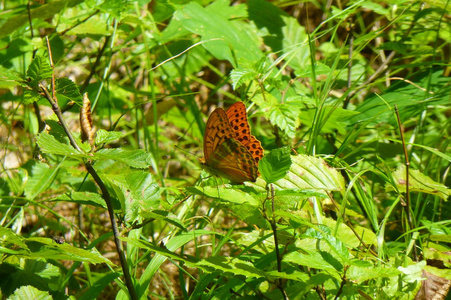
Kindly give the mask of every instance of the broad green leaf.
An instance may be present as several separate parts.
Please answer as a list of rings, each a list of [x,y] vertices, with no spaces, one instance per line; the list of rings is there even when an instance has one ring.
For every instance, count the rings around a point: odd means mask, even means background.
[[[46,59],[44,57],[40,56],[36,56],[33,60],[29,66],[27,71],[27,75],[35,84],[45,79],[48,79],[52,77],[53,71],[50,65]]]
[[[53,299],[52,295],[51,297],[48,291],[42,291],[30,285],[26,285],[28,286],[22,286],[13,292],[15,293],[6,299],[11,300],[22,300],[26,299],[41,300],[53,300]]]
[[[62,77],[64,78],[58,78],[55,83],[56,83],[56,92],[62,95],[68,99],[69,101],[73,101],[76,103],[80,106],[82,106],[83,97],[82,96],[77,86],[73,81],[66,77]]]
[[[116,148],[118,149],[102,149],[95,153],[92,158],[98,160],[104,160],[109,159],[121,162],[130,166],[131,167],[144,169],[150,167],[150,157],[148,153],[141,149],[135,150],[128,150],[122,149]]]
[[[15,85],[18,83],[23,81],[21,74],[12,69],[8,69],[0,65],[0,81],[13,82],[17,82],[13,85]]]
[[[190,2],[189,4],[181,8],[175,12],[174,18],[180,21],[183,27],[196,34],[201,35],[203,43],[202,45],[219,60],[228,60],[235,68],[243,62],[254,62],[261,58],[262,54],[259,48],[258,39],[255,39],[255,35],[250,31],[251,27],[239,20],[231,21],[222,14],[218,13],[218,6],[204,8],[195,2]],[[223,1],[227,8],[231,4],[227,1]]]
[[[446,201],[451,194],[451,190],[444,185],[440,183],[434,181],[429,177],[425,175],[419,171],[410,169],[409,172],[409,192],[420,192],[429,194],[436,195]],[[399,191],[405,193],[406,191],[406,169],[404,165],[403,165],[393,173],[393,177],[395,181],[397,187]],[[389,191],[394,189],[389,185],[386,186]]]
[[[308,36],[306,32],[304,27],[300,26],[297,19],[283,15],[282,19],[286,25],[281,29],[284,37],[283,42],[283,51],[287,56],[283,59],[295,70],[301,70],[307,68],[311,65],[310,54],[310,47],[308,41]]]
[[[353,231],[350,227],[343,223],[339,223],[337,228],[337,221],[330,218],[324,218],[322,222],[335,232],[335,235],[349,247],[353,248],[357,248],[358,246],[362,245],[362,241],[367,245],[377,245],[377,239],[376,234],[372,231],[366,228],[359,226],[354,226]],[[361,242],[357,236],[356,237],[356,232],[362,240]]]
[[[397,269],[389,266],[379,267],[375,266],[367,267],[360,267],[353,265],[351,265],[346,273],[348,279],[356,283],[362,283],[368,280],[371,280],[381,278],[393,277],[398,276],[401,272]]]
[[[328,262],[324,255],[317,250],[309,250],[301,249],[297,252],[291,252],[284,256],[284,262],[288,263],[292,263],[298,265],[306,266],[310,268],[319,269],[328,272],[332,275],[337,276],[337,271],[335,267]]]
[[[282,147],[284,148],[274,149],[270,153],[265,155],[259,162],[259,170],[264,180],[268,183],[273,183],[278,180],[284,177],[287,173],[291,165],[291,160],[290,155],[291,149],[287,147]]]
[[[105,144],[103,143],[107,144],[110,142],[119,140],[124,134],[123,132],[113,131],[108,131],[101,129],[96,132],[95,143],[96,145]]]
[[[303,236],[313,238],[324,241],[330,248],[325,252],[321,252],[325,259],[333,265],[335,266],[338,271],[342,271],[343,265],[341,264],[349,265],[350,254],[345,244],[341,240],[336,237],[332,235],[332,230],[325,225],[320,225],[315,228],[309,228]],[[320,248],[321,250],[325,250],[324,248]]]
[[[7,238],[3,237],[3,243],[7,243],[9,247],[14,248],[16,252],[15,255],[20,258],[21,257],[29,259],[38,259],[42,258],[47,259],[57,259],[64,260],[85,261],[95,264],[100,263],[105,263],[110,265],[114,265],[109,260],[105,258],[99,253],[92,249],[90,251],[74,247],[71,245],[66,243],[62,244],[58,244],[53,240],[49,238],[34,237],[24,238],[22,236],[15,234],[10,231]]]
[[[125,209],[125,220],[131,223],[136,220],[142,211],[151,211],[159,208],[161,199],[160,198],[160,189],[153,177],[149,172],[140,170],[132,170],[115,175],[103,174],[112,183],[116,185],[120,188],[122,194],[119,198],[124,200],[122,204]]]
[[[288,14],[272,3],[268,1],[262,0],[249,0],[248,3],[249,20],[252,20],[259,29],[264,32],[265,31],[268,33],[264,35],[265,44],[272,48],[273,52],[277,52],[282,50],[283,46],[284,36],[282,30],[283,27],[286,26],[285,22],[285,18],[288,17]]]
[[[417,80],[412,83],[401,81],[395,83],[382,94],[378,95],[371,95],[357,107],[356,111],[361,113],[349,119],[352,124],[360,122],[370,121],[368,125],[378,124],[381,122],[386,122],[397,127],[397,122],[393,112],[393,108],[396,103],[402,122],[417,117],[429,107],[440,105],[449,105],[449,89],[445,88],[451,83],[451,78],[443,76],[442,69],[431,74],[428,70],[416,76]],[[427,95],[426,90],[432,92]]]
[[[248,279],[255,278],[260,278],[265,277],[265,273],[258,268],[255,267],[252,263],[232,257],[227,257],[215,256],[200,261],[195,265],[205,267],[211,270],[211,272],[216,271],[220,271],[225,273],[229,273],[234,276],[241,275]]]
[[[417,263],[413,263],[409,265],[406,267],[398,266],[398,270],[402,272],[405,276],[402,280],[408,282],[413,282],[418,281],[422,279],[422,272],[427,263],[425,260],[422,260]]]
[[[47,164],[41,163],[36,163],[32,168],[32,172],[28,180],[25,185],[24,190],[26,195],[28,199],[32,200],[41,193],[49,188],[56,176],[59,170],[59,166],[51,168]]]
[[[74,6],[84,1],[82,0],[55,0],[43,5],[39,5],[37,8],[33,8],[29,10],[24,10],[19,14],[9,19],[4,23],[0,29],[0,38],[4,37],[9,35],[20,28],[24,25],[29,23],[32,19],[38,18],[42,20],[50,19],[52,18],[64,9]]]
[[[251,193],[240,190],[239,189],[218,187],[211,187],[205,186],[207,187],[191,187],[187,190],[194,194],[203,195],[215,199],[221,200],[227,202],[239,204],[245,203],[252,206],[258,206],[262,203],[253,197]]]
[[[345,188],[344,178],[342,176],[337,170],[328,166],[326,162],[320,158],[304,155],[291,156],[292,162],[291,167],[286,177],[276,182],[275,185],[280,189],[307,189],[319,191],[338,191],[343,192]]]
[[[258,72],[255,70],[251,68],[246,67],[242,67],[234,68],[231,72],[231,73],[230,77],[232,81],[233,89],[235,90],[241,86],[243,84],[254,79],[258,76]]]
[[[254,102],[258,105],[263,112],[267,112],[266,116],[273,125],[278,127],[285,132],[286,135],[290,137],[294,137],[296,133],[296,129],[300,126],[300,115],[301,111],[300,108],[299,103],[289,102],[280,103],[272,94],[266,93],[264,98],[261,94],[255,96],[252,100]]]
[[[43,131],[42,133],[38,135],[37,142],[42,152],[66,156],[69,156],[75,158],[91,158],[91,157],[77,150],[70,145],[59,142],[54,136],[49,134]]]

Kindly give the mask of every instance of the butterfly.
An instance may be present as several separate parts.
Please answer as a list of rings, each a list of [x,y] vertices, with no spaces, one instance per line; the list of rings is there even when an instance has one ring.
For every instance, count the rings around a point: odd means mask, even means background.
[[[204,136],[204,158],[200,161],[210,173],[229,179],[234,184],[241,184],[245,181],[255,182],[258,176],[258,163],[263,155],[263,149],[260,142],[251,134],[246,112],[246,108],[243,102],[236,102],[226,111],[222,108],[215,109],[210,115],[207,121]]]

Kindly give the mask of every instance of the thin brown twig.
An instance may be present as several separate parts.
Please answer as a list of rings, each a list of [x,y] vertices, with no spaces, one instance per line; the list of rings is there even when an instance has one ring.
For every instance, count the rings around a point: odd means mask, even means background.
[[[282,259],[280,253],[278,241],[277,230],[277,226],[275,218],[274,188],[273,184],[270,184],[268,193],[271,195],[267,196],[271,199],[272,209],[272,215],[271,219],[268,219],[270,223],[273,233],[275,246],[275,250],[277,263],[277,268],[278,272],[282,272]],[[282,279],[278,279],[277,282],[277,287],[280,291],[282,293],[283,299],[288,300],[288,296],[285,291],[283,287],[283,284]]]
[[[138,299],[129,270],[121,240],[119,238],[119,232],[112,202],[110,195],[105,185],[89,161],[84,163],[87,170],[99,187],[102,193],[102,197],[106,202],[113,231],[114,239],[124,275],[125,282],[130,294],[131,300],[136,300]],[[55,94],[54,76],[54,72],[53,70],[52,80],[52,91],[53,95],[51,95],[45,86],[41,83],[37,84],[49,102],[51,103],[52,109],[56,115],[72,146],[81,152],[81,150],[72,135],[65,122]],[[50,45],[47,37],[46,40],[49,54],[50,64],[53,68],[53,64]]]

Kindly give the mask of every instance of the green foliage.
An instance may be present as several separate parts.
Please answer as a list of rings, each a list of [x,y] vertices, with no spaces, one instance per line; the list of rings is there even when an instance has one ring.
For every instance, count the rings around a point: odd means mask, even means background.
[[[254,0],[235,3],[226,0],[204,1],[97,1],[61,0],[48,2],[6,1],[0,24],[1,171],[0,180],[0,292],[5,299],[230,299],[239,298],[292,299],[433,299],[451,278],[449,258],[451,237],[449,173],[450,155],[450,26],[447,1],[429,1],[425,3],[356,1],[351,3],[289,2]],[[195,154],[202,153],[203,135],[208,114],[218,106],[228,107],[237,100],[246,103],[251,132],[261,143],[266,152],[258,164],[260,175],[256,181],[233,186],[224,179],[205,174]],[[84,104],[83,94],[91,100],[94,142],[82,139],[78,113]]]

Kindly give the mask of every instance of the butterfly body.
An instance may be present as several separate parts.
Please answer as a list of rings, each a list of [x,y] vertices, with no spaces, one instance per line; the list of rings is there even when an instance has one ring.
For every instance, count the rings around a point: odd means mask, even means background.
[[[204,137],[204,158],[202,162],[209,172],[228,179],[235,184],[240,184],[246,181],[250,181],[255,182],[258,176],[258,162],[263,155],[263,150],[260,143],[255,137],[250,134],[250,129],[247,118],[245,105],[241,102],[237,102],[230,107],[226,112],[221,108],[215,109],[211,114],[207,122]]]

